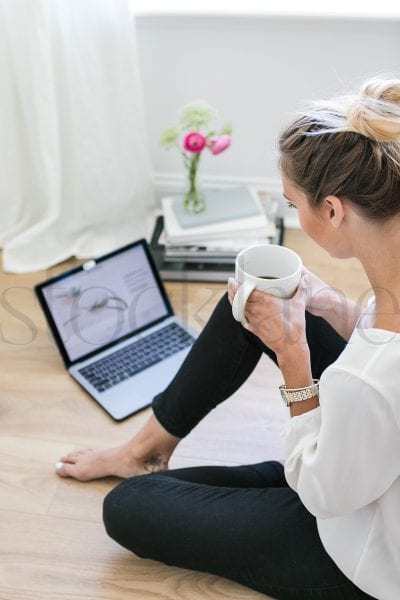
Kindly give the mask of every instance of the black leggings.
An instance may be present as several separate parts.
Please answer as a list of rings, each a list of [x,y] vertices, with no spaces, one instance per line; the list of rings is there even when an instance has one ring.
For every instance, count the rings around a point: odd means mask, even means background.
[[[104,520],[108,535],[139,556],[154,559],[167,564],[223,576],[278,599],[325,600],[371,598],[345,577],[325,551],[320,540],[315,517],[308,512],[295,492],[287,485],[282,465],[274,461],[236,467],[200,467],[180,469],[129,478],[109,493],[104,502]],[[182,438],[213,408],[234,393],[252,372],[264,351],[275,361],[276,356],[255,337],[233,319],[226,294],[219,303],[176,376],[166,390],[154,399],[153,408],[158,421],[173,435]],[[324,319],[307,314],[307,337],[310,348],[313,377],[319,378],[324,369],[338,357],[346,343]]]

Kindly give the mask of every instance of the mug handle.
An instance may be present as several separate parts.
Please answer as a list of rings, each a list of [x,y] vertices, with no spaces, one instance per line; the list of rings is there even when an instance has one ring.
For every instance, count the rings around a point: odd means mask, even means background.
[[[245,307],[247,301],[249,296],[255,288],[255,284],[245,281],[239,287],[233,299],[232,306],[232,313],[234,317],[237,321],[241,322],[245,321],[244,311]]]

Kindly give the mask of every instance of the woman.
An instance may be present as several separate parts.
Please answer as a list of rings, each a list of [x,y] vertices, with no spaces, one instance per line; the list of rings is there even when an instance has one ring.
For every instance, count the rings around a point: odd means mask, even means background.
[[[155,471],[149,476],[128,478],[105,498],[104,519],[109,535],[136,554],[169,564],[222,575],[278,599],[321,599],[376,598],[380,600],[397,600],[400,596],[400,380],[400,80],[373,80],[365,83],[358,96],[320,103],[301,114],[281,135],[280,146],[284,195],[298,211],[302,229],[331,255],[340,258],[356,257],[364,268],[374,292],[374,301],[362,315],[354,303],[345,300],[306,270],[294,298],[285,301],[261,292],[253,292],[246,306],[246,326],[233,320],[230,304],[237,288],[234,281],[229,281],[228,294],[220,302],[171,385],[153,401],[154,415],[134,439],[120,448],[72,454],[63,458],[57,473],[85,480],[112,474],[124,477]],[[167,471],[168,459],[179,441],[214,407],[232,394],[251,373],[264,351],[280,366],[291,416],[284,433],[286,452],[285,467],[274,461],[239,467],[201,467]]]

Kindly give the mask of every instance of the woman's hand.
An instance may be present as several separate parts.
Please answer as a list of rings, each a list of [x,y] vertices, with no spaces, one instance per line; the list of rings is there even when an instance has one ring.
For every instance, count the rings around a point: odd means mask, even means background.
[[[324,316],[327,311],[327,296],[333,293],[339,293],[339,292],[330,287],[327,283],[323,281],[305,267],[303,265],[302,270],[302,274],[307,276],[307,295],[305,307],[307,311],[316,316]]]
[[[345,340],[349,339],[363,310],[362,305],[346,297],[344,293],[337,288],[332,287],[303,266],[302,273],[307,276],[307,294],[305,307],[307,311],[316,316],[324,318]]]
[[[267,293],[255,290],[250,295],[244,311],[246,321],[242,326],[254,334],[277,355],[278,361],[282,357],[302,349],[308,349],[305,330],[305,314],[308,273],[303,273],[295,295],[289,299],[281,299]],[[238,287],[236,280],[230,278],[228,284],[228,297],[231,304]]]

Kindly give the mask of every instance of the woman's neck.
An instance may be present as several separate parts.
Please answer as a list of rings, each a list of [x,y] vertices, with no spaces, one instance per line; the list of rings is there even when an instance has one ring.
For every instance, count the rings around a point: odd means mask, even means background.
[[[391,219],[388,223],[373,225],[367,228],[363,234],[357,237],[355,255],[362,264],[375,295],[375,304],[374,311],[371,315],[372,327],[396,331],[400,331],[400,219]]]

